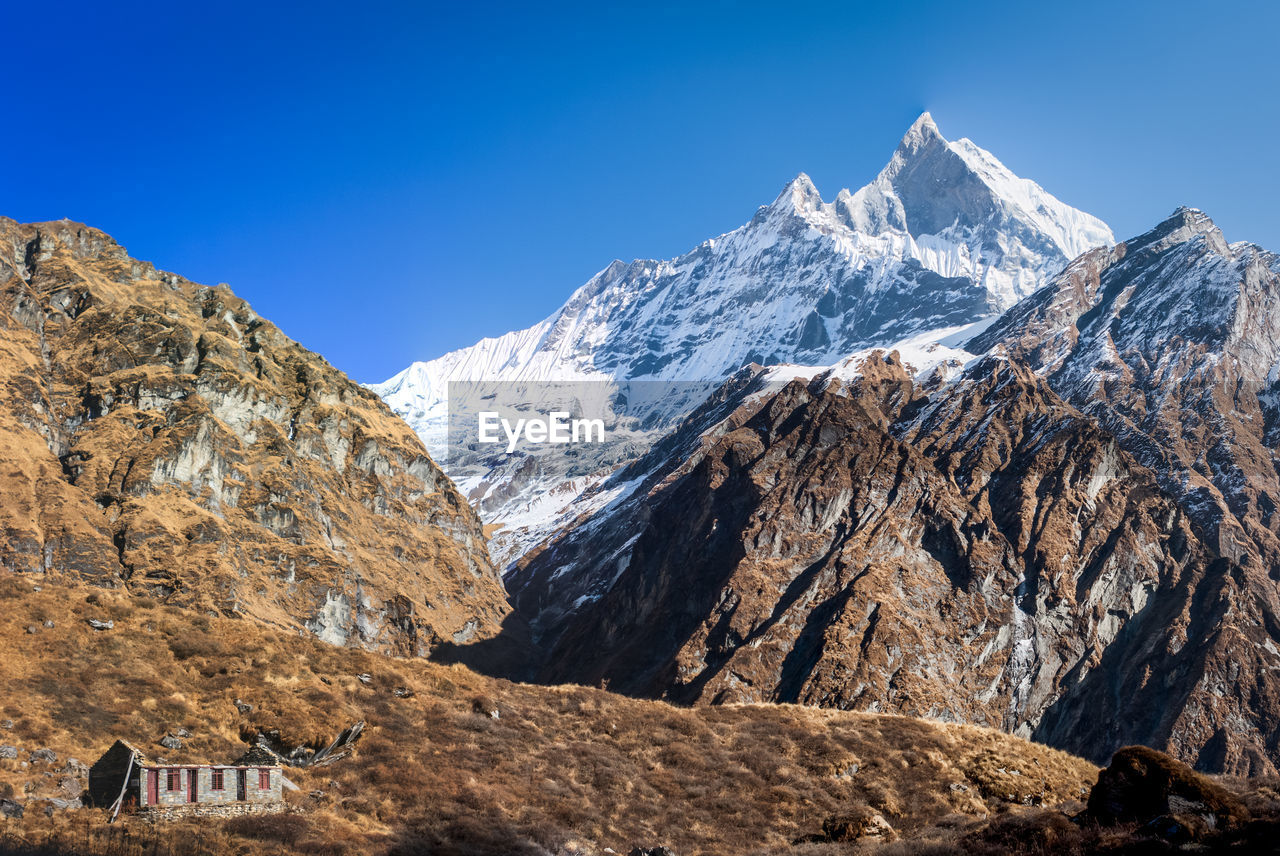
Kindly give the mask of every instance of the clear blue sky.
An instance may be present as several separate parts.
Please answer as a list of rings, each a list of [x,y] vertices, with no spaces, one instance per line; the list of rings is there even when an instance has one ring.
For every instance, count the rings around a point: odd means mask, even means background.
[[[362,382],[381,380],[408,364],[541,319],[612,258],[669,257],[744,222],[797,172],[808,171],[825,197],[873,178],[917,113],[929,109],[948,138],[969,137],[1065,201],[1106,219],[1122,238],[1142,231],[1181,203],[1204,208],[1233,240],[1251,240],[1280,251],[1280,64],[1276,60],[1280,13],[1273,4],[1015,2],[514,4],[450,3],[46,3],[18,0],[5,8],[6,120],[0,138],[0,213],[24,221],[70,217],[109,231],[135,255],[202,282],[227,282],[265,316]]]

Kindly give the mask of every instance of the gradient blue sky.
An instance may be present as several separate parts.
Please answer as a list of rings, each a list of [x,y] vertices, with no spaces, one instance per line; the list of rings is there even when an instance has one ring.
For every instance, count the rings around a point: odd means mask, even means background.
[[[380,381],[408,364],[542,319],[611,258],[670,257],[744,222],[798,171],[809,172],[825,198],[872,179],[918,112],[929,109],[948,138],[967,136],[1065,201],[1108,220],[1121,238],[1141,232],[1181,203],[1208,210],[1231,240],[1251,240],[1280,251],[1280,64],[1275,59],[1280,10],[1275,4],[1034,2],[586,4],[232,3],[26,2],[5,8],[6,126],[0,138],[0,214],[25,221],[70,217],[109,231],[135,255],[201,282],[228,282],[261,313],[360,381]]]

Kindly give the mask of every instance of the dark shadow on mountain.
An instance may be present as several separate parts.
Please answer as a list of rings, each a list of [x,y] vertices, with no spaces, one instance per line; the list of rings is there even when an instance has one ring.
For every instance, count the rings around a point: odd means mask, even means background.
[[[528,623],[521,614],[513,611],[503,621],[498,634],[488,638],[466,643],[446,642],[435,649],[429,658],[434,662],[446,665],[461,664],[476,672],[487,676],[528,683],[534,682],[545,661],[545,654],[535,644]]]
[[[1075,688],[1049,707],[1030,738],[1104,765],[1116,750],[1131,743],[1161,748],[1166,746],[1178,714],[1183,710],[1221,631],[1220,627],[1230,603],[1226,581],[1234,569],[1228,559],[1217,558],[1200,578],[1182,582],[1182,591],[1151,599],[1145,608],[1128,620],[1097,662],[1081,679],[1082,661],[1061,682]],[[1187,643],[1173,653],[1166,652],[1154,673],[1165,676],[1164,680],[1144,680],[1143,672],[1151,663],[1144,655],[1174,622],[1184,603],[1188,604],[1192,621],[1187,630]],[[1202,756],[1197,767],[1206,772],[1219,772],[1210,767],[1215,753]]]

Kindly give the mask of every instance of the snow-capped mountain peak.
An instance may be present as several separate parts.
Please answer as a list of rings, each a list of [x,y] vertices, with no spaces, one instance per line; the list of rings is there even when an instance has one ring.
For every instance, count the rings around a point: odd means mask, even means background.
[[[854,193],[843,190],[826,203],[808,176],[802,172],[742,227],[704,242],[676,259],[615,261],[578,289],[559,310],[539,324],[415,365],[373,389],[410,422],[437,456],[444,450],[448,381],[723,380],[745,364],[832,365],[857,350],[903,340],[935,329],[959,327],[996,314],[1038,288],[1082,250],[1114,242],[1104,223],[1055,199],[1036,184],[1017,177],[989,153],[966,140],[949,143],[926,112],[914,122],[874,181]]]
[[[786,214],[798,214],[802,215],[822,210],[825,206],[820,194],[810,177],[802,171],[788,183],[770,205],[765,206],[761,209]]]
[[[898,340],[929,329],[966,324],[1006,308],[1053,275],[1083,249],[1114,242],[1110,230],[1099,220],[1061,203],[1034,183],[1015,176],[993,156],[968,141],[947,142],[927,112],[913,123],[876,179],[853,194],[843,189],[831,203],[824,202],[809,176],[801,172],[745,226],[704,243],[675,260],[615,261],[577,290],[560,310],[539,324],[415,365],[374,388],[438,450],[440,423],[448,380],[560,380],[586,377],[720,379],[747,362],[829,364],[860,348]]]

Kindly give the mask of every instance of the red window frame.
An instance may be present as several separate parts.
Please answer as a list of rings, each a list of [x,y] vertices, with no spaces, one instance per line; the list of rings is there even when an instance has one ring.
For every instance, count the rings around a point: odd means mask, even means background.
[[[180,770],[173,768],[167,769],[166,784],[166,791],[173,792],[181,790],[181,783]]]
[[[224,790],[224,771],[220,769],[215,769],[211,771],[211,786],[212,790],[220,791]]]
[[[271,771],[268,769],[259,769],[259,790],[269,790],[271,787],[270,777],[271,779]]]

